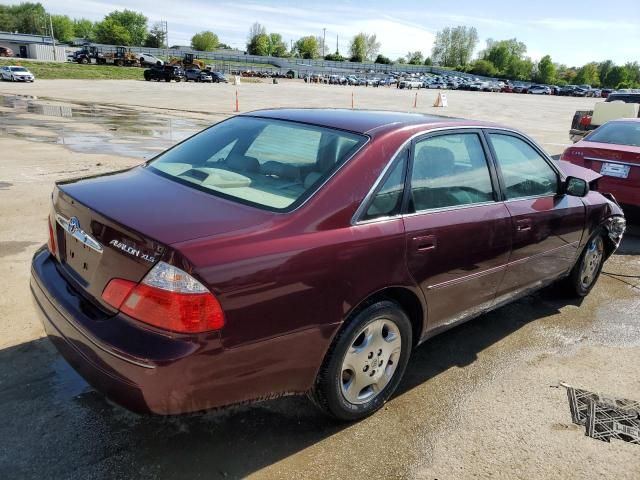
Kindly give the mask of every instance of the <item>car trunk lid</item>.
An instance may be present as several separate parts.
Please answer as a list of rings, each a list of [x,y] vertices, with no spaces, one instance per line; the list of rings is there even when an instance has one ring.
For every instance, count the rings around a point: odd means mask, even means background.
[[[58,183],[54,191],[52,219],[57,249],[56,256],[65,275],[95,303],[112,310],[101,298],[103,290],[112,278],[121,278],[139,283],[160,258],[170,261],[173,251],[170,244],[202,237],[258,228],[272,217],[272,213],[235,203],[185,186],[139,167],[124,172]]]
[[[617,179],[621,181],[625,181],[625,179],[636,180],[640,180],[640,148],[632,146],[606,144],[597,142],[581,141],[566,150],[562,157],[562,159],[587,168],[611,179]]]

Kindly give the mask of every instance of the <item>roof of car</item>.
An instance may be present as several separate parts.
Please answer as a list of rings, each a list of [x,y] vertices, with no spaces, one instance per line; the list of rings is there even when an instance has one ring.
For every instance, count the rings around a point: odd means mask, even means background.
[[[412,126],[432,124],[444,124],[453,126],[458,125],[489,126],[493,124],[438,115],[430,115],[390,111],[368,110],[334,109],[294,109],[284,108],[282,109],[271,109],[249,112],[242,115],[249,116],[286,120],[361,133],[370,133],[383,127],[387,129],[397,129],[407,126]]]

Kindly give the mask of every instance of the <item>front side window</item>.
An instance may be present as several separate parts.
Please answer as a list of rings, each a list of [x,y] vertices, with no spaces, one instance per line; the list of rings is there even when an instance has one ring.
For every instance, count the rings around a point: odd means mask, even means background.
[[[279,120],[238,116],[218,124],[200,133],[159,156],[149,164],[152,170],[164,176],[207,192],[227,197],[268,209],[284,211],[294,207],[310,195],[367,140],[364,136],[326,128]]]
[[[493,188],[486,158],[479,135],[475,133],[456,133],[432,137],[416,142],[411,179],[411,186],[413,209],[417,211],[489,202],[494,200]]]
[[[558,189],[558,181],[557,174],[547,162],[533,147],[523,140],[514,136],[490,132],[489,137],[495,153],[497,163],[500,169],[504,183],[505,194],[507,199],[557,194]]]

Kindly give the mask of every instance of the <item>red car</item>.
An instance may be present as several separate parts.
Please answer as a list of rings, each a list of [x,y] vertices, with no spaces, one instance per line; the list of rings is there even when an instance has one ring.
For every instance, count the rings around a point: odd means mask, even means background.
[[[342,420],[357,420],[379,409],[399,385],[412,350],[433,335],[562,278],[576,295],[585,296],[594,285],[605,259],[618,247],[626,224],[619,206],[587,185],[597,174],[567,163],[565,173],[529,138],[509,128],[465,120],[402,113],[340,110],[285,109],[251,112],[221,122],[166,151],[145,164],[126,171],[58,183],[54,189],[49,222],[50,243],[34,254],[31,287],[48,335],[62,354],[94,387],[133,411],[176,414],[288,394],[308,394],[321,409]]]
[[[560,159],[594,170],[600,173],[602,177],[598,182],[599,190],[611,192],[621,204],[640,208],[640,118],[634,118],[609,121],[591,132],[586,137],[565,150]]]

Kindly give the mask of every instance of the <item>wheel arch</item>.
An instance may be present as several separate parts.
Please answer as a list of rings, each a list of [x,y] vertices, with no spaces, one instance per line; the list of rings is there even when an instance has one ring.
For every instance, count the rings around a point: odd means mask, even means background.
[[[339,330],[352,318],[365,308],[379,301],[391,301],[399,305],[408,316],[412,326],[413,346],[415,347],[419,342],[424,331],[426,306],[416,291],[410,288],[403,286],[390,286],[374,292],[369,295],[351,309],[351,311],[346,315],[343,323]]]

